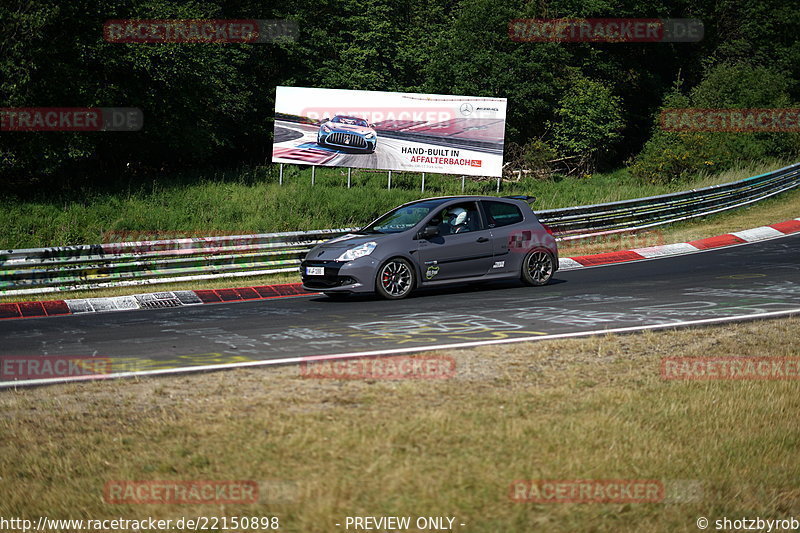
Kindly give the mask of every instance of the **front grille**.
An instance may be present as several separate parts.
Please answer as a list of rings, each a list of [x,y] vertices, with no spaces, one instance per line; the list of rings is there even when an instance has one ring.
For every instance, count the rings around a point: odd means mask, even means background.
[[[323,277],[305,278],[303,284],[309,288],[324,290],[353,284],[356,282],[353,278],[347,277],[340,277],[327,276]]]
[[[367,143],[361,136],[347,133],[336,133],[331,133],[327,138],[327,143],[343,146],[351,146],[355,148],[367,148]]]
[[[333,288],[356,283],[356,280],[348,276],[339,276],[339,270],[342,263],[322,261],[305,261],[301,263],[301,275],[303,283],[306,287],[321,290]],[[325,276],[305,276],[305,268],[308,266],[320,266],[325,268]]]

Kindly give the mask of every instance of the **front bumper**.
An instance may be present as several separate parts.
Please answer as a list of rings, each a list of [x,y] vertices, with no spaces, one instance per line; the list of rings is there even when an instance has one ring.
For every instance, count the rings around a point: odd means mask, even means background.
[[[303,289],[308,291],[317,292],[358,293],[374,292],[375,278],[379,263],[369,256],[365,256],[348,262],[334,261],[306,260],[301,262],[300,271]],[[306,274],[306,267],[324,267],[324,275],[314,275],[310,276]]]
[[[321,131],[319,135],[319,140],[322,144],[347,149],[362,150],[370,152],[374,151],[376,146],[377,141],[377,137],[368,138],[359,134],[348,132],[338,132],[335,131],[327,133]]]

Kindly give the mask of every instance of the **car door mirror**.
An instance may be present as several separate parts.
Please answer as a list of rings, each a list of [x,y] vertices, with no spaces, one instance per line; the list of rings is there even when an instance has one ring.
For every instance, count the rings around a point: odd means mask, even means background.
[[[423,239],[429,239],[439,235],[439,229],[437,225],[429,225],[421,229],[419,233],[419,237]]]

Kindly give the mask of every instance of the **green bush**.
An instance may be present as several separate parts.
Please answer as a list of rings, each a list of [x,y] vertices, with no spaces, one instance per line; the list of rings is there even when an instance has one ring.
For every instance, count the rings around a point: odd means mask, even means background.
[[[614,95],[605,84],[582,77],[576,77],[562,97],[555,112],[556,120],[551,124],[553,128],[553,144],[560,157],[576,158],[579,170],[590,173],[594,168],[599,157],[607,154],[611,148],[620,138],[620,132],[624,125],[622,117],[622,106],[620,98]]]
[[[719,171],[731,168],[739,162],[764,160],[773,157],[792,156],[800,152],[800,137],[797,133],[709,132],[681,132],[665,131],[658,126],[630,168],[631,173],[639,179],[654,183],[670,182],[710,170]],[[793,107],[789,96],[790,82],[784,75],[763,67],[755,67],[744,64],[720,64],[710,70],[701,83],[687,95],[682,92],[679,82],[665,98],[661,109],[678,108],[707,108],[714,109],[737,108],[780,108]]]

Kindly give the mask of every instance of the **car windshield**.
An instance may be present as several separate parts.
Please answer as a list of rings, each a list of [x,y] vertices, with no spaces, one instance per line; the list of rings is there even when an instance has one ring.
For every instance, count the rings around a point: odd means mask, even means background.
[[[409,229],[415,226],[442,202],[434,201],[427,201],[425,202],[419,202],[397,208],[384,215],[358,232],[360,234],[373,234],[380,233],[384,234],[393,233],[398,233]]]
[[[356,118],[342,117],[336,116],[330,121],[336,123],[340,123],[349,125],[353,125],[365,127],[367,126],[367,122],[364,120]]]

